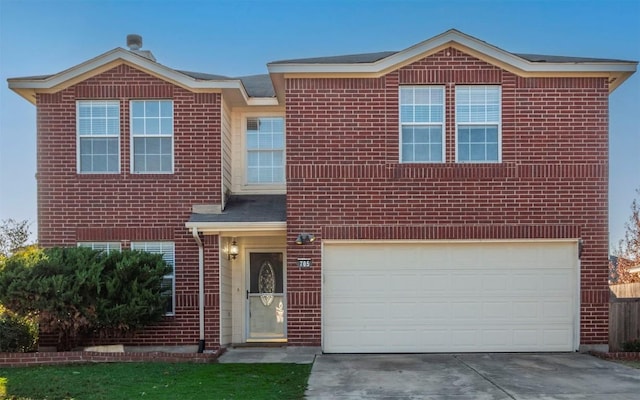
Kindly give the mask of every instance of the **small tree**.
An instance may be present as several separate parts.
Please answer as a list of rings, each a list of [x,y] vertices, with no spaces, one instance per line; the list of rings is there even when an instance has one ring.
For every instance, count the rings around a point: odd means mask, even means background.
[[[164,315],[166,300],[162,295],[162,279],[171,269],[159,255],[136,251],[113,252],[109,253],[80,247],[76,248],[54,248],[42,250],[36,249],[28,253],[18,252],[5,260],[4,265],[0,265],[0,303],[18,315],[35,315],[42,333],[58,333],[58,349],[65,350],[72,348],[79,336],[84,334],[119,335],[157,321]]]
[[[640,266],[640,208],[639,199],[637,198],[632,201],[631,208],[631,215],[625,225],[626,230],[624,238],[620,240],[616,253],[618,258],[616,271],[617,277],[617,283],[627,283],[640,282],[640,274],[629,272],[631,268]],[[635,191],[640,197],[640,187]]]
[[[30,232],[29,228],[30,224],[28,220],[18,221],[11,219],[7,219],[0,222],[0,256],[8,257],[13,252],[27,245],[29,240]]]

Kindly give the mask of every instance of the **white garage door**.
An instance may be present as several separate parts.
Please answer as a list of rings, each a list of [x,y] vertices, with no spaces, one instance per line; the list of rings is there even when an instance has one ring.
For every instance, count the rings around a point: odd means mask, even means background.
[[[450,352],[565,351],[577,350],[576,338],[578,257],[576,242],[529,242],[388,243],[356,242],[324,242],[323,254],[323,351],[331,353]]]

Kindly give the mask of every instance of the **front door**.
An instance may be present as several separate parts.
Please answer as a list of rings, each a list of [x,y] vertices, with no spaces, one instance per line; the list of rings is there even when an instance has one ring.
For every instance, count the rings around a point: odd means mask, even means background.
[[[247,341],[283,341],[286,337],[286,300],[284,292],[284,283],[283,252],[250,252],[249,257],[249,265],[247,298],[248,328]]]

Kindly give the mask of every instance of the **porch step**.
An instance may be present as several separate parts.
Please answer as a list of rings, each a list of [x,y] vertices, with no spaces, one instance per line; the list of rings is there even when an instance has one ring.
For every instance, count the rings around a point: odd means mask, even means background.
[[[260,347],[246,347],[236,348],[230,347],[218,358],[218,362],[223,363],[285,363],[308,364],[313,363],[317,354],[321,354],[321,347],[301,347],[297,346],[289,347],[279,342],[280,347],[271,346],[267,347],[264,346]]]
[[[233,343],[227,347],[229,348],[236,349],[236,348],[240,349],[245,348],[276,348],[287,347],[287,342],[250,342],[248,343]]]

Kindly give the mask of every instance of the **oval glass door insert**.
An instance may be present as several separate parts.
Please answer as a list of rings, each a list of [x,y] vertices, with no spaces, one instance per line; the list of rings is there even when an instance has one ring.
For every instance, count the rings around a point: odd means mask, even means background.
[[[275,291],[275,273],[273,267],[269,261],[264,261],[261,266],[259,273],[258,282],[258,288],[261,295],[260,296],[263,305],[268,307],[273,301],[274,297],[273,294]]]

